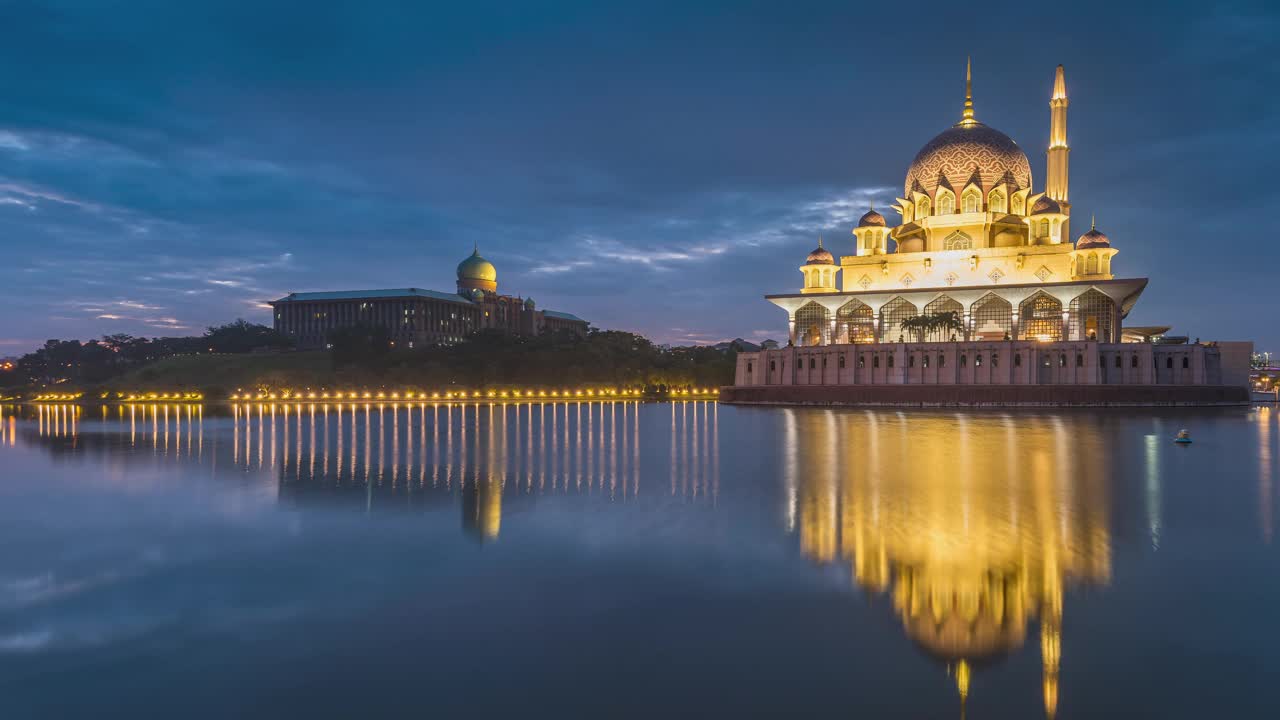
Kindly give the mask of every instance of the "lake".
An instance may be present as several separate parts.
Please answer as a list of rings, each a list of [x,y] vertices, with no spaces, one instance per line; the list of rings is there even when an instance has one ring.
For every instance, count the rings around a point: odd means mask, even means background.
[[[4,407],[0,422],[0,718],[561,717],[1259,717],[1271,715],[1277,699],[1280,563],[1276,542],[1279,412],[1267,407],[1215,410],[962,411],[748,408],[704,402],[526,405]],[[1174,446],[1172,436],[1190,428],[1194,445]]]

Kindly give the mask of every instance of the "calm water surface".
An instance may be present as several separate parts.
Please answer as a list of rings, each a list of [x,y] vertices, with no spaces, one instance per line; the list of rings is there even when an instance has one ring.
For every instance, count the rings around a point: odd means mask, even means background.
[[[448,407],[177,407],[4,409],[0,422],[0,718],[177,717],[189,718],[554,716],[559,717],[785,716],[942,718],[1271,717],[1280,697],[1280,557],[1276,537],[1279,412],[1265,408],[1218,411],[992,412],[749,409],[690,402]],[[1181,426],[1192,429],[1195,445],[1177,448],[1169,440]]]

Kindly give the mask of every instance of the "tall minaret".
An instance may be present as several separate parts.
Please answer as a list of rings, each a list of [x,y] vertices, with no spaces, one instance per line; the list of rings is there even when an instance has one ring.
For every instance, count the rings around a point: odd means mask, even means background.
[[[1068,202],[1068,160],[1069,150],[1067,140],[1067,110],[1069,103],[1066,92],[1063,66],[1059,65],[1056,70],[1053,92],[1050,102],[1051,114],[1051,125],[1049,145],[1047,153],[1046,194],[1052,199],[1061,202]]]

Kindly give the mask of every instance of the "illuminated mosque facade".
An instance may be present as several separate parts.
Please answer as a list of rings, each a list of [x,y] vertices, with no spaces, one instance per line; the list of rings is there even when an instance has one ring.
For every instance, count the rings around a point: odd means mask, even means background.
[[[1147,278],[1117,276],[1117,244],[1092,221],[1073,241],[1067,125],[1068,96],[1063,66],[1057,66],[1050,96],[1050,123],[1044,188],[1035,188],[1029,158],[1010,137],[979,120],[973,103],[971,70],[967,70],[965,100],[959,121],[926,143],[908,166],[901,195],[892,208],[902,220],[895,226],[873,208],[862,215],[853,231],[852,253],[838,257],[820,241],[799,268],[804,282],[799,291],[765,296],[787,313],[789,344],[783,349],[739,354],[735,386],[947,384],[1020,385],[1243,385],[1247,379],[1247,343],[1152,343],[1136,328],[1126,332],[1121,325],[1147,285]]]
[[[395,345],[408,348],[461,342],[470,334],[483,330],[498,330],[509,334],[530,336],[548,332],[569,332],[585,336],[589,322],[569,313],[538,309],[533,299],[499,294],[497,268],[481,255],[478,248],[458,265],[456,292],[445,292],[418,288],[292,293],[271,303],[275,330],[293,339],[301,350],[326,348],[331,333],[345,327],[369,325],[385,328]]]

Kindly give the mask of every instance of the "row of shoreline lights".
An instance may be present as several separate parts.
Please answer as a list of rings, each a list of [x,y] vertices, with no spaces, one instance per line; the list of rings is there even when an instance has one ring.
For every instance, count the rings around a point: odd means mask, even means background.
[[[644,395],[643,391],[629,389],[567,390],[514,390],[490,391],[404,392],[327,392],[282,390],[278,392],[238,392],[231,395],[231,401],[296,401],[318,402],[367,400],[384,401],[452,401],[489,400],[604,398],[638,398]],[[718,389],[710,388],[675,389],[668,392],[668,396],[691,397],[712,397],[718,395]]]
[[[141,403],[161,401],[176,402],[197,402],[205,399],[201,392],[141,392],[133,393],[119,392],[113,393],[105,392],[99,394],[98,399],[108,401],[113,400],[125,403]],[[35,396],[32,400],[36,402],[64,402],[80,400],[83,396],[84,392],[72,393],[48,393]]]

